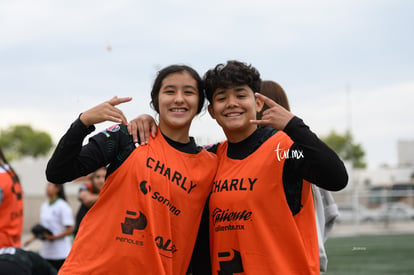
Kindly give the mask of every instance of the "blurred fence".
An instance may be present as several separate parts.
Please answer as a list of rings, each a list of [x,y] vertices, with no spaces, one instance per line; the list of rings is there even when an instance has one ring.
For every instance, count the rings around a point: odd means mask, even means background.
[[[410,184],[401,189],[394,186],[388,187],[377,187],[366,190],[353,190],[346,192],[341,192],[338,194],[334,194],[336,202],[338,206],[339,216],[333,230],[332,235],[348,235],[373,234],[414,233],[414,190]]]

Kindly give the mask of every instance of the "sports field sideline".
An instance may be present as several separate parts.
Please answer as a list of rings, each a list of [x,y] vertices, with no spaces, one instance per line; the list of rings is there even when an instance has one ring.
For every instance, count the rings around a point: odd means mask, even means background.
[[[399,234],[377,235],[365,235],[341,237],[333,237],[328,239],[326,243],[326,247],[328,255],[328,272],[324,274],[333,275],[383,275],[405,274],[410,275],[414,274],[414,233],[412,234]]]

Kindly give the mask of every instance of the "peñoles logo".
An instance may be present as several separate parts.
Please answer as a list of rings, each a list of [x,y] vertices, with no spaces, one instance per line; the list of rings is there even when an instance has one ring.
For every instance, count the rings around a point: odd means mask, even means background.
[[[240,252],[234,249],[231,250],[233,251],[222,252],[218,252],[220,270],[217,271],[217,274],[220,275],[235,274],[244,272],[243,264],[242,262],[242,258]],[[233,258],[230,258],[232,254],[233,254]]]
[[[147,219],[145,215],[141,212],[139,212],[139,216],[137,218],[131,217],[125,217],[125,219],[123,223],[121,223],[121,227],[122,231],[124,234],[133,235],[134,230],[142,230],[146,228],[147,224]],[[126,214],[129,215],[136,216],[137,214],[136,212],[127,210]]]

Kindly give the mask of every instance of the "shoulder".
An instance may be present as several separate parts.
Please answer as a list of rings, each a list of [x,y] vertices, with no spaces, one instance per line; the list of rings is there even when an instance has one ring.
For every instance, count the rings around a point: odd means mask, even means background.
[[[79,192],[84,191],[91,191],[92,189],[92,185],[89,181],[88,183],[81,184],[81,186],[79,188]]]
[[[11,178],[8,172],[8,166],[6,165],[4,166],[0,166],[0,179],[1,177],[0,183],[0,187],[2,187],[10,185],[12,182]]]
[[[218,159],[215,151],[213,152],[203,147],[202,146],[201,151],[199,155],[210,160],[213,160],[214,161]]]
[[[132,136],[128,134],[127,126],[120,124],[116,124],[102,131],[98,134],[91,138],[91,140],[98,144],[98,145],[108,158],[110,163],[115,159],[121,160],[125,160],[128,155],[135,149],[135,145],[133,141]]]
[[[55,204],[57,205],[55,206],[63,209],[69,209],[67,208],[71,209],[71,208],[68,202],[65,200],[61,198],[59,198],[56,202]]]
[[[112,151],[112,150],[119,151],[130,147],[132,151],[135,146],[132,137],[128,132],[126,125],[116,124],[102,131],[93,137],[92,138],[95,142],[99,143],[104,146],[107,150]]]
[[[267,129],[262,136],[262,141],[263,143],[267,141],[268,140],[272,140],[278,142],[276,143],[281,143],[281,142],[285,143],[285,142],[290,144],[294,142],[292,140],[290,137],[286,132],[277,130],[272,128],[268,129]]]
[[[51,206],[50,206],[48,201],[45,201],[41,204],[40,209],[43,213],[49,213]]]
[[[126,125],[119,124],[115,124],[103,130],[91,138],[93,140],[115,140],[130,139],[132,142],[132,138],[129,134]]]
[[[204,145],[203,148],[209,152],[215,154],[217,153],[217,150],[219,146],[222,143],[214,143],[216,144],[212,144]]]

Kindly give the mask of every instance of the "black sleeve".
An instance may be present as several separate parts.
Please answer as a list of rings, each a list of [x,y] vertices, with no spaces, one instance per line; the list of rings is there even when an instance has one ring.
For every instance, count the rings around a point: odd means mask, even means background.
[[[209,232],[209,214],[208,201],[207,199],[203,212],[198,233],[190,264],[187,274],[198,275],[208,275],[212,274],[211,269],[210,249]]]
[[[116,125],[90,138],[88,143],[82,147],[83,139],[95,129],[94,125],[88,128],[79,119],[73,122],[69,129],[59,142],[53,154],[46,167],[46,176],[48,181],[59,184],[67,182],[90,173],[101,167],[106,166],[117,159],[121,153],[123,161],[134,148],[132,141],[129,135],[125,133],[126,126],[120,125]],[[122,149],[129,151],[127,152],[121,152]]]
[[[337,154],[318,138],[300,118],[294,117],[283,130],[295,142],[290,149],[291,152],[296,152],[295,156],[285,160],[284,177],[290,177],[289,175],[295,178],[300,177],[324,189],[331,191],[338,191],[346,187],[348,180],[348,175],[346,170],[344,164]]]

